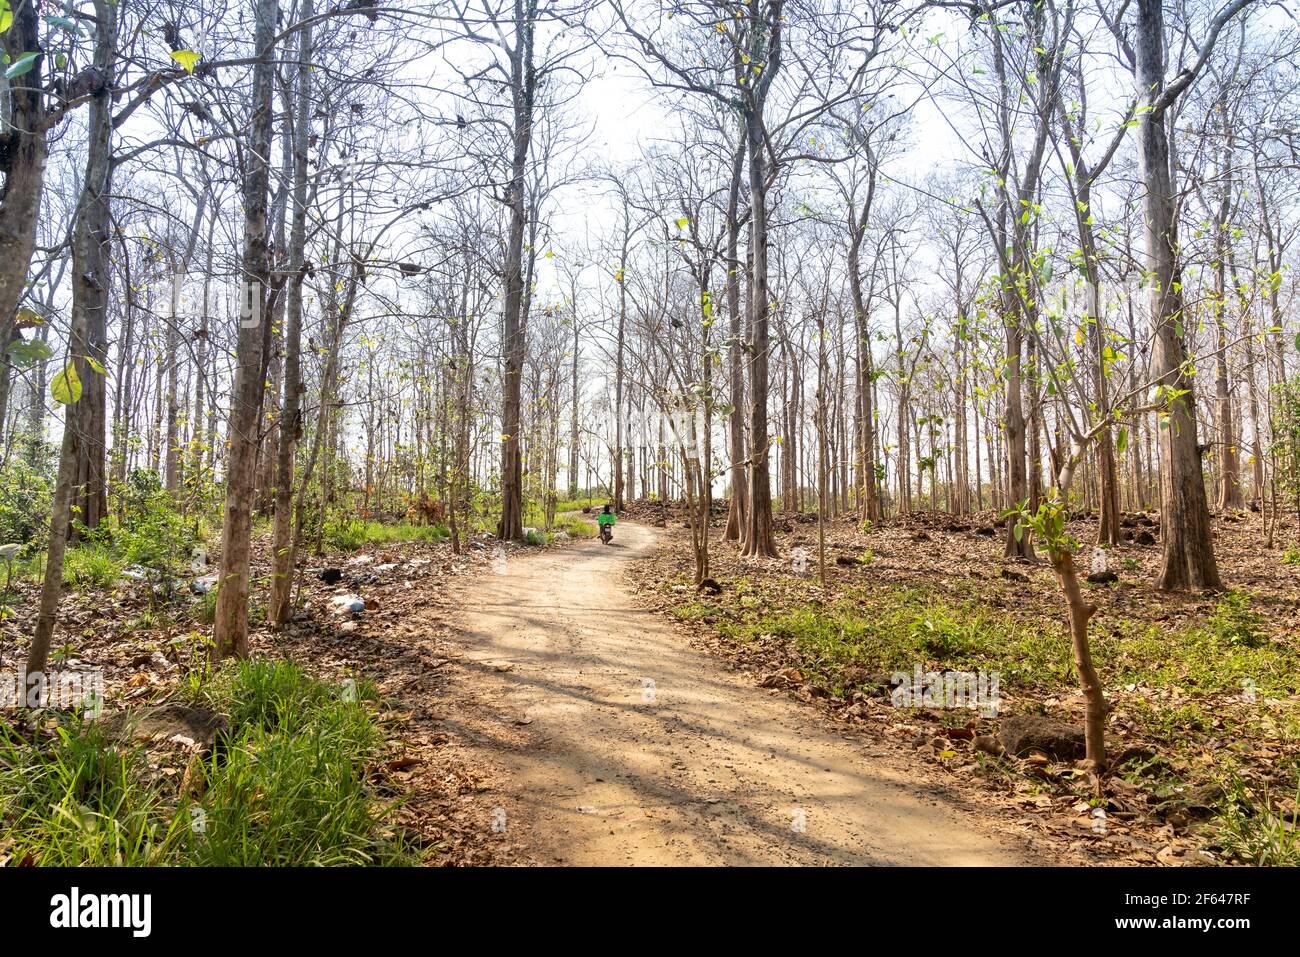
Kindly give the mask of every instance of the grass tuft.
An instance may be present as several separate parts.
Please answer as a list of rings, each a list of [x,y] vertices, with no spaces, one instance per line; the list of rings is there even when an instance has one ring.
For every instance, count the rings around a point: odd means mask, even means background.
[[[17,859],[44,865],[159,865],[268,866],[406,864],[416,861],[409,848],[389,834],[390,803],[379,800],[368,774],[386,738],[370,707],[377,694],[368,681],[333,686],[312,678],[291,662],[254,659],[229,664],[194,694],[199,702],[229,717],[229,729],[205,758],[194,757],[184,776],[155,774],[144,748],[108,738],[99,726],[71,717],[50,741],[26,741],[0,724],[0,846]]]
[[[385,524],[380,522],[351,519],[327,524],[324,535],[324,542],[334,550],[343,551],[355,551],[368,546],[397,544],[411,541],[440,542],[450,538],[450,530],[444,525]]]

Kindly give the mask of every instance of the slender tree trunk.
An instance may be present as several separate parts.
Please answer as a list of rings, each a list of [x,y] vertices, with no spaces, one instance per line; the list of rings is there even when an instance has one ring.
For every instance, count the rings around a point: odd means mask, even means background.
[[[35,243],[47,157],[47,140],[42,125],[45,118],[43,55],[28,72],[7,82],[0,119],[8,142],[0,157],[0,169],[5,173],[4,190],[0,197],[0,428],[6,420],[13,377],[7,350],[17,334],[16,310],[26,290],[27,273]],[[39,6],[30,0],[14,0],[9,4],[12,20],[9,29],[0,36],[0,47],[6,55],[5,62],[10,64],[25,53],[41,50]]]
[[[267,295],[270,266],[268,248],[268,190],[273,130],[272,97],[274,74],[274,45],[278,0],[257,0],[254,45],[257,57],[253,72],[252,113],[244,168],[243,199],[245,218],[245,239],[242,268],[243,291],[241,320],[237,338],[236,371],[228,429],[229,447],[221,560],[214,631],[214,654],[217,659],[248,655],[249,589],[251,522],[263,382],[264,322],[269,322]]]
[[[768,282],[769,229],[767,203],[767,149],[762,112],[765,95],[779,69],[781,3],[772,3],[767,6],[774,19],[767,23],[757,12],[751,13],[751,60],[765,67],[755,84],[744,113],[749,182],[751,279],[749,376],[750,398],[750,484],[742,555],[746,557],[777,557],[772,519],[768,420],[770,296]]]
[[[86,174],[74,224],[72,252],[74,263],[73,302],[67,362],[60,374],[71,401],[65,404],[65,423],[51,513],[50,537],[36,623],[26,665],[24,688],[44,687],[44,674],[62,592],[63,565],[77,490],[78,468],[87,439],[86,430],[93,426],[93,410],[87,400],[85,385],[93,376],[103,383],[103,375],[91,367],[91,330],[104,325],[110,275],[108,256],[112,159],[112,102],[107,90],[116,65],[116,5],[107,0],[95,0],[96,16],[94,66],[105,79],[104,90],[94,96],[89,109]],[[79,398],[71,382],[81,383]]]
[[[1240,481],[1240,465],[1232,403],[1227,352],[1228,346],[1227,271],[1229,215],[1231,206],[1230,176],[1232,141],[1231,130],[1224,129],[1225,143],[1219,173],[1222,183],[1217,225],[1215,232],[1214,299],[1216,342],[1215,365],[1215,427],[1218,434],[1220,468],[1218,505],[1221,510],[1239,509],[1244,505]]]
[[[571,385],[572,397],[570,431],[569,492],[570,501],[578,497],[579,422],[579,405],[580,393],[579,374],[580,352],[580,336],[577,312],[577,299],[574,295],[572,308],[573,338],[573,352],[571,368]]]
[[[301,338],[303,321],[303,297],[308,191],[308,157],[312,88],[312,28],[309,23],[314,15],[314,0],[304,0],[300,17],[307,25],[299,32],[298,73],[292,135],[292,187],[287,268],[290,273],[286,304],[283,407],[274,487],[273,566],[268,607],[268,619],[272,627],[282,628],[290,614],[294,551],[291,543],[295,453],[302,434]]]
[[[1154,347],[1152,375],[1167,394],[1172,390],[1160,443],[1163,552],[1156,585],[1165,590],[1221,588],[1213,546],[1195,414],[1194,381],[1187,371],[1183,338],[1184,310],[1176,217],[1177,198],[1172,184],[1166,110],[1150,108],[1139,115],[1139,149],[1145,185],[1144,210],[1150,309]],[[1138,0],[1135,45],[1137,65],[1137,93],[1142,102],[1154,108],[1164,89],[1165,57],[1162,0]]]
[[[624,443],[628,439],[624,414],[625,410],[624,399],[626,387],[625,344],[627,305],[625,282],[630,239],[630,212],[625,202],[623,210],[623,232],[617,280],[619,289],[619,309],[616,342],[615,381],[615,437],[613,469],[614,473],[613,506],[616,513],[622,512],[625,504],[625,454]]]
[[[533,106],[536,83],[533,59],[533,36],[538,0],[514,0],[514,45],[510,52],[513,107],[513,151],[509,192],[509,222],[505,264],[505,295],[502,330],[503,354],[503,389],[501,455],[502,514],[497,528],[498,540],[517,541],[523,539],[523,522],[521,436],[521,379],[526,347],[526,318],[524,312],[523,248],[528,208],[525,196],[533,119]]]

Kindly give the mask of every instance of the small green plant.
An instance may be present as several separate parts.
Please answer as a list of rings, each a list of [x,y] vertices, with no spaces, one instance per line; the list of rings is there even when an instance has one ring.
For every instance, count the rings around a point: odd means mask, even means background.
[[[118,584],[123,575],[124,563],[108,546],[99,543],[87,542],[68,549],[65,555],[63,574],[64,583],[69,589],[80,590],[92,588],[110,588]]]
[[[37,865],[151,866],[156,865],[262,866],[413,864],[417,858],[391,827],[392,803],[378,797],[370,775],[386,736],[372,710],[377,691],[367,680],[328,684],[308,676],[293,663],[256,659],[230,663],[205,684],[190,683],[191,700],[230,719],[208,756],[192,759],[186,775],[160,775],[150,766],[158,757],[75,715],[65,718],[53,740],[22,735],[0,721],[0,845],[17,860],[29,859]],[[192,654],[201,654],[201,642],[193,641]]]
[[[534,529],[529,529],[525,536],[525,540],[528,545],[537,546],[544,546],[549,544],[552,536],[545,532]]]
[[[579,518],[572,518],[562,523],[560,528],[573,538],[589,538],[594,537],[597,533],[595,528],[587,522]]]
[[[1123,560],[1122,567],[1127,571],[1135,571],[1139,569],[1140,565],[1139,561],[1136,558],[1128,557]]]
[[[394,525],[356,519],[342,519],[325,523],[323,542],[335,551],[356,551],[367,546],[393,544],[412,541],[439,542],[450,538],[450,530],[443,524],[425,526],[402,523]]]
[[[214,645],[213,638],[198,631],[192,631],[174,636],[170,642],[178,660],[187,667],[186,676],[192,691],[197,694],[208,675],[209,651]]]
[[[1297,785],[1290,813],[1275,805],[1267,789],[1256,793],[1234,772],[1224,784],[1226,809],[1216,822],[1215,832],[1216,842],[1230,858],[1255,866],[1300,866],[1300,822],[1296,818],[1296,808],[1300,806],[1300,780]]]
[[[1036,512],[1030,513],[1027,500],[1018,506],[1003,513],[1005,518],[1017,520],[1012,532],[1017,542],[1022,541],[1026,533],[1035,536],[1042,540],[1053,557],[1068,554],[1072,555],[1080,549],[1080,542],[1067,532],[1070,515],[1069,510],[1055,497],[1040,503]]]
[[[126,563],[140,566],[154,573],[161,581],[170,585],[188,566],[194,542],[191,529],[176,509],[172,496],[163,489],[157,474],[150,470],[135,469],[122,490],[123,519],[114,534],[114,541],[121,556]]]
[[[27,741],[0,723],[0,839],[43,866],[131,866],[167,863],[179,842],[179,818],[169,816],[165,795],[149,774],[147,757],[142,747],[125,746],[109,739],[100,728],[74,717],[56,729],[53,742]]]
[[[1249,648],[1258,648],[1268,640],[1262,630],[1264,622],[1262,616],[1250,609],[1250,595],[1236,591],[1229,591],[1221,598],[1207,622],[1207,627],[1216,640],[1225,645]]]
[[[48,455],[43,453],[33,461],[31,457],[11,455],[0,468],[0,540],[0,544],[29,542],[48,533],[48,518],[52,504],[53,486],[52,464]]]
[[[215,620],[218,589],[213,587],[201,595],[193,610],[193,615],[198,622],[205,624],[213,624]]]
[[[915,617],[909,629],[910,637],[917,646],[940,661],[948,661],[982,652],[986,648],[981,619],[950,613],[938,605]]]
[[[1287,547],[1280,562],[1285,565],[1300,565],[1300,545],[1292,544]]]

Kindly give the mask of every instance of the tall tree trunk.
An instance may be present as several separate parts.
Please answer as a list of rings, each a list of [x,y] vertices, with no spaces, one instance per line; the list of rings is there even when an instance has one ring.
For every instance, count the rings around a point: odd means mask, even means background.
[[[1215,427],[1218,434],[1220,469],[1218,503],[1220,509],[1239,509],[1244,505],[1240,481],[1240,465],[1232,403],[1227,352],[1228,347],[1227,270],[1229,217],[1231,206],[1231,169],[1232,135],[1230,129],[1224,128],[1225,142],[1220,165],[1221,195],[1215,232],[1214,299],[1216,342],[1215,365]]]
[[[180,340],[179,317],[181,292],[197,243],[199,231],[206,214],[208,192],[205,184],[197,202],[195,216],[179,261],[174,264],[169,305],[169,319],[166,331],[167,390],[166,399],[167,413],[165,459],[165,487],[174,496],[179,493],[181,483],[182,451],[180,437],[180,397],[179,392]]]
[[[1261,506],[1264,500],[1264,457],[1263,436],[1264,424],[1261,419],[1261,411],[1258,392],[1258,375],[1252,319],[1242,300],[1236,266],[1233,262],[1231,269],[1235,301],[1242,319],[1242,331],[1245,355],[1245,378],[1247,386],[1248,406],[1252,429],[1251,450],[1252,482],[1251,500]]]
[[[881,517],[876,471],[875,442],[875,405],[873,399],[874,374],[868,302],[862,281],[861,248],[873,203],[876,178],[874,164],[868,178],[868,190],[861,209],[856,215],[850,206],[849,214],[848,277],[853,306],[857,348],[857,381],[860,420],[857,439],[858,451],[859,483],[862,491],[860,516],[864,521],[879,522]]]
[[[206,442],[211,441],[210,436],[205,427],[205,417],[208,413],[207,379],[208,375],[207,361],[210,332],[210,310],[214,251],[213,237],[219,210],[215,205],[208,219],[208,227],[206,241],[206,255],[198,329],[195,334],[196,339],[194,405],[193,426],[190,441],[190,462],[187,468],[196,489],[203,488],[203,479]],[[205,192],[209,186],[205,178]]]
[[[573,351],[571,370],[571,384],[572,398],[570,432],[569,493],[570,500],[576,499],[578,494],[579,426],[579,403],[580,391],[579,384],[580,336],[577,315],[577,300],[576,295],[572,297]],[[548,483],[548,488],[553,487]]]
[[[310,133],[312,85],[312,34],[313,0],[304,0],[300,18],[307,24],[299,33],[298,70],[292,134],[292,187],[287,269],[290,274],[286,300],[286,317],[283,404],[274,488],[273,565],[268,606],[268,622],[275,628],[283,627],[290,614],[294,552],[291,544],[295,454],[302,435],[301,337],[303,322],[303,297],[308,191],[308,152]]]
[[[1139,149],[1145,186],[1143,202],[1151,322],[1154,346],[1152,376],[1170,397],[1160,447],[1163,552],[1156,586],[1166,590],[1217,588],[1222,587],[1214,553],[1198,437],[1193,378],[1188,374],[1183,337],[1184,312],[1176,217],[1176,198],[1171,173],[1166,108],[1158,108],[1163,90],[1165,68],[1163,0],[1138,0],[1135,43],[1138,98],[1149,108],[1139,114]]]
[[[536,78],[533,59],[533,47],[537,0],[514,0],[514,44],[510,51],[513,118],[513,150],[509,191],[509,222],[505,264],[505,296],[502,325],[503,381],[501,468],[502,513],[497,528],[498,540],[517,541],[523,538],[522,464],[521,449],[521,381],[526,342],[525,294],[523,269],[524,237],[528,221],[528,206],[525,195],[532,130]]]
[[[0,428],[6,420],[14,372],[8,360],[8,349],[17,333],[16,310],[26,290],[27,273],[35,243],[47,157],[47,139],[42,125],[45,119],[43,55],[26,74],[4,82],[3,111],[0,136],[0,167],[5,175],[4,190],[0,197]],[[38,5],[30,0],[10,2],[12,24],[0,38],[0,47],[6,55],[5,62],[10,64],[25,53],[41,50]]]
[[[105,80],[102,91],[93,97],[89,110],[86,173],[73,230],[73,302],[67,361],[60,375],[66,394],[64,431],[51,513],[50,538],[36,624],[27,660],[24,688],[42,684],[62,590],[63,567],[77,487],[79,466],[87,439],[86,430],[94,425],[93,410],[87,400],[85,385],[96,379],[102,384],[105,376],[91,366],[91,329],[104,326],[110,274],[108,255],[112,158],[112,101],[107,90],[116,65],[116,17],[119,7],[108,0],[95,0],[96,17],[94,67]],[[74,379],[81,384],[79,398],[72,383]]]
[[[624,398],[626,386],[625,347],[625,335],[627,315],[627,302],[625,282],[630,239],[630,212],[625,202],[623,211],[624,217],[618,276],[619,296],[619,309],[616,342],[615,383],[615,411],[614,484],[613,495],[615,512],[621,512],[624,507],[625,485],[625,457],[624,444],[627,439],[624,416]]]
[[[742,307],[740,282],[744,265],[739,258],[740,216],[740,193],[744,171],[745,136],[742,128],[733,157],[727,207],[725,256],[726,272],[724,287],[729,324],[729,345],[728,352],[731,410],[728,417],[729,497],[728,513],[723,538],[728,541],[740,541],[747,529],[748,476],[745,461],[745,372]]]
[[[766,93],[780,68],[780,38],[783,3],[769,2],[764,13],[756,1],[750,4],[750,39],[749,62],[764,64],[748,93],[744,114],[750,202],[750,276],[751,280],[749,380],[750,396],[750,480],[742,555],[746,557],[775,557],[777,553],[772,519],[768,420],[770,296],[768,270],[769,228],[767,202],[767,147],[763,116]]]
[[[257,0],[254,43],[257,59],[253,69],[252,113],[244,159],[243,197],[245,228],[242,276],[243,286],[241,321],[237,339],[236,370],[228,428],[229,445],[221,560],[214,631],[214,654],[218,660],[231,656],[245,657],[248,653],[249,591],[251,521],[263,381],[264,322],[269,322],[267,295],[269,280],[268,225],[269,168],[273,133],[272,96],[274,73],[274,42],[278,0]]]

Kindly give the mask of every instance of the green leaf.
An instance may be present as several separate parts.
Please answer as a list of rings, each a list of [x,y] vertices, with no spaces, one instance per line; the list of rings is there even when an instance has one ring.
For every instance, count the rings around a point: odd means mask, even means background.
[[[4,74],[5,78],[11,80],[21,76],[31,71],[35,65],[37,58],[42,55],[40,51],[33,51],[24,53],[16,59]]]
[[[11,6],[8,0],[0,0],[0,34],[6,33],[12,24],[13,16]]]
[[[97,360],[93,357],[88,355],[83,357],[93,370],[102,376],[106,376],[106,371],[104,366]]]
[[[679,218],[676,222],[677,226],[681,229],[686,229],[689,224],[689,219],[685,217]]]
[[[187,73],[192,74],[202,55],[196,52],[188,50],[180,50],[171,52],[171,58],[178,63],[185,69]]]
[[[51,393],[54,401],[67,405],[74,404],[82,395],[82,386],[74,364],[69,363],[54,378],[51,384]]]
[[[11,343],[8,350],[11,362],[21,368],[29,368],[39,362],[49,359],[53,354],[48,344],[39,339],[26,340],[20,338]]]
[[[84,35],[80,27],[71,20],[65,17],[54,15],[47,15],[45,19],[47,23],[52,26],[56,26],[79,37]]]
[[[1126,427],[1122,427],[1119,432],[1117,440],[1117,452],[1122,455],[1126,452],[1128,445],[1128,431]]]

